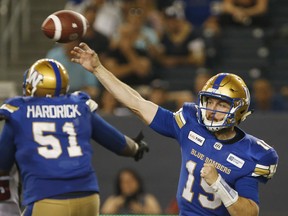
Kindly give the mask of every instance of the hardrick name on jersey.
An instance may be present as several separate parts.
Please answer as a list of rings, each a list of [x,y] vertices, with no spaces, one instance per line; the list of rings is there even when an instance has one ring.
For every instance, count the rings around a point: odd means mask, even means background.
[[[67,104],[63,105],[28,105],[27,108],[27,118],[75,118],[79,116],[81,116],[81,114],[78,109],[78,104]]]

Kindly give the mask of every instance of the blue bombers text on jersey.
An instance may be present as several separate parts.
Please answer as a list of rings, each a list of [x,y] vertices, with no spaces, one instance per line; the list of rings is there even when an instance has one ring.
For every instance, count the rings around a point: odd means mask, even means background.
[[[200,177],[200,171],[204,163],[212,163],[221,175],[230,186],[238,192],[239,196],[247,198],[259,203],[258,190],[258,182],[265,182],[273,176],[276,171],[278,160],[278,156],[275,150],[263,141],[246,133],[237,127],[236,128],[238,140],[223,141],[219,140],[204,126],[199,124],[197,118],[197,109],[194,103],[186,103],[178,112],[173,113],[160,107],[159,108],[155,117],[150,125],[151,128],[163,135],[171,137],[176,139],[180,145],[182,157],[181,170],[177,193],[177,198],[180,211],[180,215],[198,216],[201,215],[214,215],[225,216],[230,214],[222,203],[220,198],[215,195],[204,179]]]

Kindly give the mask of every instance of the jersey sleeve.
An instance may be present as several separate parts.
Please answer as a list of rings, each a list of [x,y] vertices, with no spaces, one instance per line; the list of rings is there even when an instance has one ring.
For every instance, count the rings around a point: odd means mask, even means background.
[[[187,119],[195,113],[196,109],[193,103],[185,103],[183,107],[176,112],[172,112],[161,107],[159,107],[157,112],[151,124],[150,125],[151,128],[157,132],[165,136],[176,138],[179,136],[180,131],[182,128],[186,123]]]
[[[98,108],[98,104],[93,100],[92,100],[88,94],[80,91],[75,91],[77,92],[72,93],[72,97],[75,97],[75,99],[80,101],[84,101],[89,108],[91,112],[95,112],[97,109]]]
[[[265,183],[274,176],[275,172],[276,173],[278,161],[278,156],[276,152],[272,147],[269,151],[256,162],[255,168],[252,174],[252,176],[257,178],[260,182]]]
[[[250,176],[246,176],[242,178],[240,178],[235,184],[235,190],[238,192],[239,196],[252,200],[258,204],[259,204],[259,189],[258,184],[259,184],[258,180]]]
[[[163,135],[168,137],[175,138],[177,137],[178,131],[177,131],[179,128],[175,120],[173,112],[170,111],[163,108],[159,106],[156,114],[153,120],[149,126],[154,130],[159,133]]]
[[[92,120],[91,118],[92,124],[92,139],[107,149],[117,154],[123,153],[122,152],[126,146],[126,141],[124,135],[118,130],[111,125],[103,119],[97,114],[96,113],[92,113]]]
[[[9,119],[12,114],[18,110],[21,104],[22,100],[22,98],[18,97],[14,97],[16,98],[7,99],[0,108],[0,115],[2,118],[3,119]]]
[[[5,122],[2,132],[0,136],[0,170],[4,170],[6,171],[10,170],[15,160],[15,153],[16,149],[14,143],[14,132],[12,126],[9,122]]]
[[[197,116],[195,115],[197,111],[194,103],[184,103],[183,107],[178,111],[175,114],[174,112],[174,117],[177,124],[179,128],[181,128],[186,124],[187,120],[193,116]]]

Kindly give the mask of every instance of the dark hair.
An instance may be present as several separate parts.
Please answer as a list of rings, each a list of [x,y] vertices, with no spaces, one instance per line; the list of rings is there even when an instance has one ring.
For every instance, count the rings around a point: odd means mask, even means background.
[[[134,195],[138,195],[144,193],[143,181],[139,174],[133,169],[131,168],[123,168],[125,169],[121,169],[118,173],[115,180],[115,191],[116,195],[120,195],[122,194],[121,183],[120,184],[121,178],[121,174],[125,172],[127,172],[131,174],[138,183],[138,189],[135,193]]]

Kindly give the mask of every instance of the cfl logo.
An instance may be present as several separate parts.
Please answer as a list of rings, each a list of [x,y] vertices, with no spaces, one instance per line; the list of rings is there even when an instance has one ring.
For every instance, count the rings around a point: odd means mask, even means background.
[[[27,77],[26,82],[27,83],[31,84],[32,86],[32,90],[31,95],[33,96],[35,92],[37,89],[37,85],[41,82],[43,81],[44,77],[43,75],[39,73],[35,70],[33,71],[29,74],[29,77]]]
[[[221,143],[217,142],[214,144],[214,148],[217,150],[221,150],[223,145]]]

